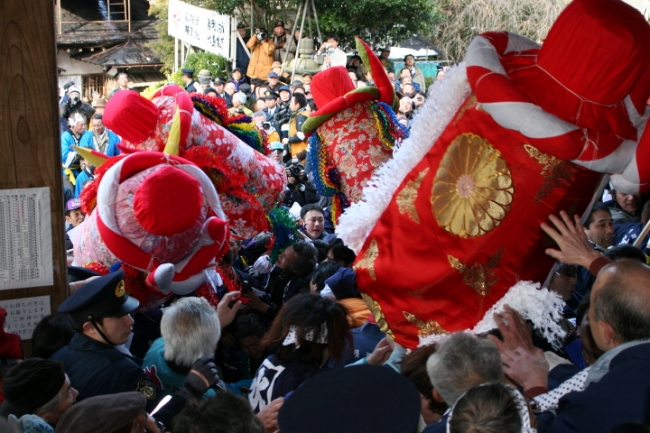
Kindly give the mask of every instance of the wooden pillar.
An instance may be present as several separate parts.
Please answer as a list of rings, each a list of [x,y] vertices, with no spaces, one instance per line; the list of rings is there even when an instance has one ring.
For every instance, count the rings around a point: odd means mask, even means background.
[[[58,95],[54,9],[52,0],[32,0],[28,1],[0,1],[0,193],[13,189],[24,189],[49,188],[49,202],[45,205],[46,222],[48,214],[51,221],[51,240],[46,240],[51,246],[52,284],[36,287],[0,290],[0,301],[46,296],[50,297],[52,312],[56,312],[57,307],[67,296],[64,220],[58,111]],[[4,241],[0,237],[0,248],[6,248],[8,232],[4,227]],[[28,355],[31,345],[28,340],[23,345]],[[27,309],[23,309],[20,313],[29,314]]]

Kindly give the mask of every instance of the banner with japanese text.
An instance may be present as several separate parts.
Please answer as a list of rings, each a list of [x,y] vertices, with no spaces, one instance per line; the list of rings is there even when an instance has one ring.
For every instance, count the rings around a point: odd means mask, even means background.
[[[168,32],[170,36],[177,38],[196,47],[203,49],[209,52],[229,58],[230,44],[230,16],[220,14],[216,12],[190,5],[178,0],[169,0],[168,21]]]

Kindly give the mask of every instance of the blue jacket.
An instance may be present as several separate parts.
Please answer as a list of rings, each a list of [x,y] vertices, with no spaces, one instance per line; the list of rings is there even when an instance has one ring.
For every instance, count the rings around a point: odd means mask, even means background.
[[[545,412],[538,416],[538,433],[572,433],[576,432],[593,433],[609,433],[614,427],[626,423],[647,423],[648,409],[648,390],[650,390],[650,343],[644,343],[626,349],[612,359],[609,365],[609,370],[598,382],[592,383],[582,392],[572,392],[564,396],[560,401],[556,414]]]
[[[107,148],[105,154],[110,157],[116,156],[120,154],[119,150],[117,147],[121,140],[115,133],[108,129],[105,130],[108,135],[108,141]],[[80,147],[88,148],[93,150],[100,151],[95,143],[94,133],[88,131],[80,138]]]
[[[151,412],[166,394],[147,377],[134,358],[124,354],[111,345],[105,344],[79,333],[75,333],[68,346],[64,347],[51,356],[51,360],[62,362],[65,371],[69,378],[72,385],[79,393],[77,401],[99,395],[112,394],[131,391],[138,391],[147,397],[147,411]],[[167,425],[171,418],[182,409],[186,401],[180,397],[176,396],[156,415],[156,419]]]
[[[81,147],[82,142],[89,136],[93,134],[89,131],[85,131],[81,136],[77,142],[70,131],[67,130],[62,133],[61,138],[61,147],[62,163],[65,167],[65,165],[73,145],[78,145]],[[78,166],[76,169],[78,170]]]

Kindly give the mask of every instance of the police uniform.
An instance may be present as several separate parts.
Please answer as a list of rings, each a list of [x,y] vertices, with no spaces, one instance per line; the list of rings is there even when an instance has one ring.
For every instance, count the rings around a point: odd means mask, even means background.
[[[280,127],[276,119],[276,115],[281,112],[280,106],[276,105],[272,112],[268,107],[262,110],[266,116],[267,120],[273,127],[276,131],[280,132]],[[279,95],[272,91],[267,90],[264,94],[264,100],[270,99],[274,99],[279,100]]]
[[[200,85],[195,81],[193,79],[194,70],[182,68],[184,69],[181,70],[183,75],[187,75],[192,80],[185,88],[185,90],[189,93],[196,92],[200,92],[201,90]]]
[[[119,351],[112,344],[101,342],[81,333],[75,333],[69,344],[55,353],[50,359],[62,362],[71,383],[79,392],[78,401],[94,396],[131,391],[138,391],[147,398],[147,410],[151,412],[165,395],[159,387],[141,369],[138,360]],[[93,322],[106,317],[120,317],[135,311],[139,305],[138,300],[126,294],[124,288],[124,271],[118,271],[96,279],[82,286],[59,307],[58,313],[69,313],[78,327],[87,322]],[[184,406],[185,400],[178,396],[165,406],[166,412],[161,416],[167,421]],[[99,333],[103,336],[100,330],[96,327]]]

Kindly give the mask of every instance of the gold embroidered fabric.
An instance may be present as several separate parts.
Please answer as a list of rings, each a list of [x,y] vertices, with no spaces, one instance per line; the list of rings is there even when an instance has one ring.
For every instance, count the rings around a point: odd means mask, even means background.
[[[393,333],[389,327],[384,315],[379,304],[369,296],[365,293],[361,293],[362,297],[372,314],[380,330],[389,336],[394,339]]]
[[[374,265],[375,265],[375,261],[379,254],[378,249],[378,244],[376,240],[377,239],[373,239],[361,260],[358,261],[353,267],[355,271],[362,269],[366,270],[372,279],[376,281],[376,275]]]
[[[416,223],[420,223],[419,215],[415,203],[417,199],[419,189],[424,178],[427,174],[430,168],[427,168],[421,172],[420,172],[416,179],[409,181],[405,186],[398,194],[396,198],[398,209],[401,214],[406,214]]]
[[[455,269],[463,275],[463,283],[472,288],[480,295],[484,297],[489,293],[490,289],[499,279],[493,269],[497,268],[504,253],[504,249],[502,248],[496,251],[487,261],[485,265],[478,263],[469,266],[463,263],[458,259],[450,255],[447,256],[451,267]]]
[[[565,188],[569,187],[573,177],[574,169],[567,163],[550,155],[543,153],[534,147],[528,144],[524,144],[524,148],[531,157],[537,160],[542,167],[541,174],[547,181],[543,183],[534,200],[534,204],[538,204],[550,194],[554,188]]]
[[[409,323],[416,325],[419,329],[418,335],[426,336],[434,334],[438,335],[439,334],[447,333],[447,331],[440,326],[437,322],[433,320],[426,322],[418,318],[413,314],[403,311],[403,314]]]
[[[453,234],[464,238],[481,236],[497,227],[510,209],[514,190],[510,171],[500,153],[485,139],[475,134],[463,133],[456,137],[447,150],[441,161],[433,184],[431,201],[433,214],[441,227]]]

